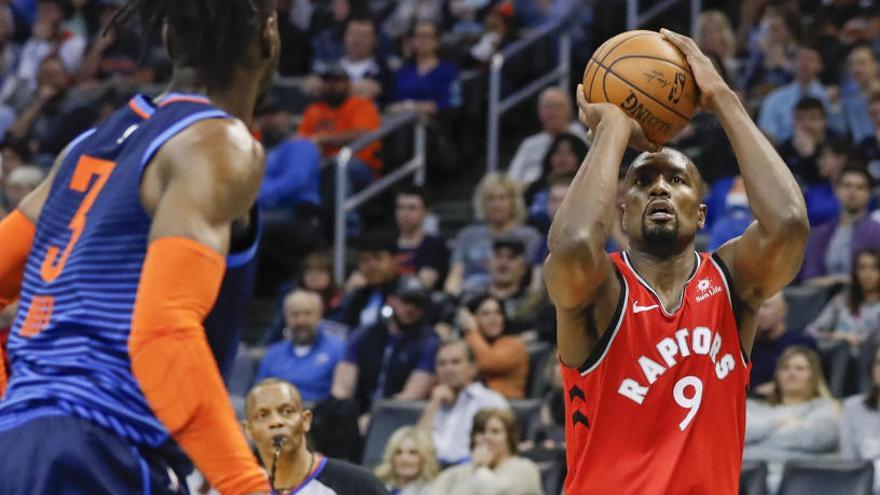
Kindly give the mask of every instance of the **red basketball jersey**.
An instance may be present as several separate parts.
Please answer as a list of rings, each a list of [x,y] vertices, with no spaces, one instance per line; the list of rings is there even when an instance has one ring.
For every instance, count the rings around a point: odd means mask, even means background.
[[[655,291],[634,269],[626,253],[610,254],[621,281],[621,294],[613,321],[581,369],[562,367],[566,408],[566,444],[568,473],[565,483],[565,495],[601,494],[680,495],[691,494],[736,495],[738,491],[746,417],[745,401],[750,367],[742,352],[724,263],[715,255],[695,252],[695,268],[686,285],[677,311],[668,315]]]

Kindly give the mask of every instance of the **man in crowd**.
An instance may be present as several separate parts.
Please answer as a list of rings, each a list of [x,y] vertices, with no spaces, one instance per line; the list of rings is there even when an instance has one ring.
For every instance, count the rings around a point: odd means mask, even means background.
[[[848,166],[837,176],[834,192],[840,204],[840,218],[814,228],[811,232],[804,256],[801,278],[804,283],[819,286],[831,286],[845,283],[848,279],[854,254],[867,247],[880,247],[880,224],[868,215],[868,209],[871,193],[871,177],[863,167]]]
[[[450,254],[444,239],[426,232],[425,223],[430,207],[426,188],[418,186],[407,186],[399,189],[395,196],[395,217],[398,228],[397,251],[397,261],[400,274],[415,274],[425,287],[429,289],[435,288],[439,280],[443,280],[446,274]]]
[[[419,400],[427,397],[434,379],[434,360],[438,343],[431,327],[424,319],[425,308],[429,302],[429,293],[418,280],[409,275],[401,278],[393,295],[389,296],[387,309],[383,308],[381,317],[373,324],[359,328],[350,337],[345,356],[336,368],[331,394],[337,400],[355,399],[362,414],[368,412],[374,399],[393,398],[404,400]]]
[[[550,87],[540,93],[538,105],[538,115],[542,128],[541,132],[527,137],[519,146],[507,172],[508,177],[512,180],[524,184],[529,184],[541,177],[544,157],[554,138],[563,133],[568,132],[581,137],[585,136],[585,131],[581,124],[573,119],[573,108],[571,99],[568,93],[556,87]]]
[[[768,397],[774,392],[774,375],[778,359],[785,349],[794,345],[806,346],[815,349],[815,341],[802,333],[799,329],[787,329],[786,322],[788,307],[783,292],[779,292],[762,303],[758,311],[756,319],[757,330],[755,342],[750,356],[753,365],[750,376],[751,386],[751,393],[763,397]]]
[[[470,454],[471,429],[474,417],[479,410],[487,408],[509,409],[508,402],[498,393],[489,389],[476,380],[477,374],[477,364],[473,351],[464,340],[451,340],[442,343],[437,352],[436,366],[438,383],[432,391],[430,400],[419,421],[418,427],[432,434],[438,458],[442,464],[449,465],[464,461]]]
[[[244,426],[246,434],[255,445],[261,461],[268,472],[274,493],[285,494],[294,493],[330,495],[387,495],[387,491],[379,480],[363,468],[344,461],[326,458],[309,450],[307,436],[311,428],[313,416],[311,411],[305,409],[302,398],[294,385],[279,379],[267,379],[252,388],[247,397]]]
[[[323,314],[323,302],[318,294],[302,290],[293,290],[284,300],[284,315],[286,326],[284,330],[285,339],[269,347],[260,365],[257,381],[272,377],[279,378],[295,384],[300,391],[303,400],[310,402],[322,400],[329,395],[335,368],[345,353],[345,342],[337,336],[327,334],[319,327]]]
[[[358,244],[359,249],[358,258],[358,270],[350,279],[348,285],[348,292],[343,301],[339,317],[341,322],[351,328],[371,326],[379,320],[381,308],[385,305],[387,295],[393,291],[397,283],[398,275],[397,261],[395,257],[396,247],[396,240],[390,236],[377,234],[373,235],[365,235]]]

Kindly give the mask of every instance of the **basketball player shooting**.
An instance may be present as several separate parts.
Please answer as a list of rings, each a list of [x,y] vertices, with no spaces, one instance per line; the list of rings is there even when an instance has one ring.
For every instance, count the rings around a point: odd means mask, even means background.
[[[3,495],[185,493],[185,466],[178,445],[221,494],[268,493],[268,482],[241,433],[204,331],[203,320],[217,297],[225,273],[256,248],[237,252],[237,225],[254,224],[252,210],[263,175],[263,150],[247,129],[259,97],[270,87],[280,48],[275,0],[130,0],[113,23],[141,20],[147,33],[162,32],[175,67],[169,90],[155,99],[140,95],[65,148],[46,180],[0,223],[0,307],[20,297],[20,307],[9,341],[9,381],[0,405],[0,489]]]
[[[705,223],[704,184],[696,166],[683,153],[648,142],[639,124],[612,103],[588,104],[579,85],[577,95],[581,118],[593,133],[593,146],[556,215],[549,234],[550,255],[545,264],[547,286],[557,309],[559,355],[562,363],[566,404],[567,495],[602,493],[677,494],[737,494],[745,425],[745,405],[756,312],[761,302],[787,285],[799,270],[808,233],[806,209],[800,190],[782,159],[758,129],[738,99],[690,38],[665,30],[661,33],[685,55],[701,93],[700,105],[719,119],[735,152],[755,220],[744,233],[710,254],[695,252],[695,233]],[[643,150],[626,172],[622,222],[629,239],[628,251],[610,254],[603,251],[615,216],[618,171],[627,145]]]

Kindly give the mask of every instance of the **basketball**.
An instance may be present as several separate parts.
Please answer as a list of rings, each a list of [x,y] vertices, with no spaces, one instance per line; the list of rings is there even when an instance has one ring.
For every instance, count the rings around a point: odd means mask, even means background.
[[[592,103],[606,102],[618,105],[630,116],[638,121],[649,139],[658,144],[664,144],[678,134],[688,123],[696,111],[699,99],[699,91],[695,83],[691,69],[683,54],[659,33],[645,30],[634,30],[622,33],[609,39],[596,50],[586,66],[583,78],[583,90],[588,101]]]

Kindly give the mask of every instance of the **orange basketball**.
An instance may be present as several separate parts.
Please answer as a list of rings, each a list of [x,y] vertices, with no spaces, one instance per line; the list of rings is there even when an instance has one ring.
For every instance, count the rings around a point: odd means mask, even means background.
[[[634,30],[619,34],[603,43],[592,56],[586,67],[583,78],[583,90],[588,101],[593,103],[606,102],[615,104],[640,123],[648,138],[658,144],[666,143],[681,131],[688,123],[696,111],[699,95],[690,66],[681,52],[657,32],[642,30]]]

